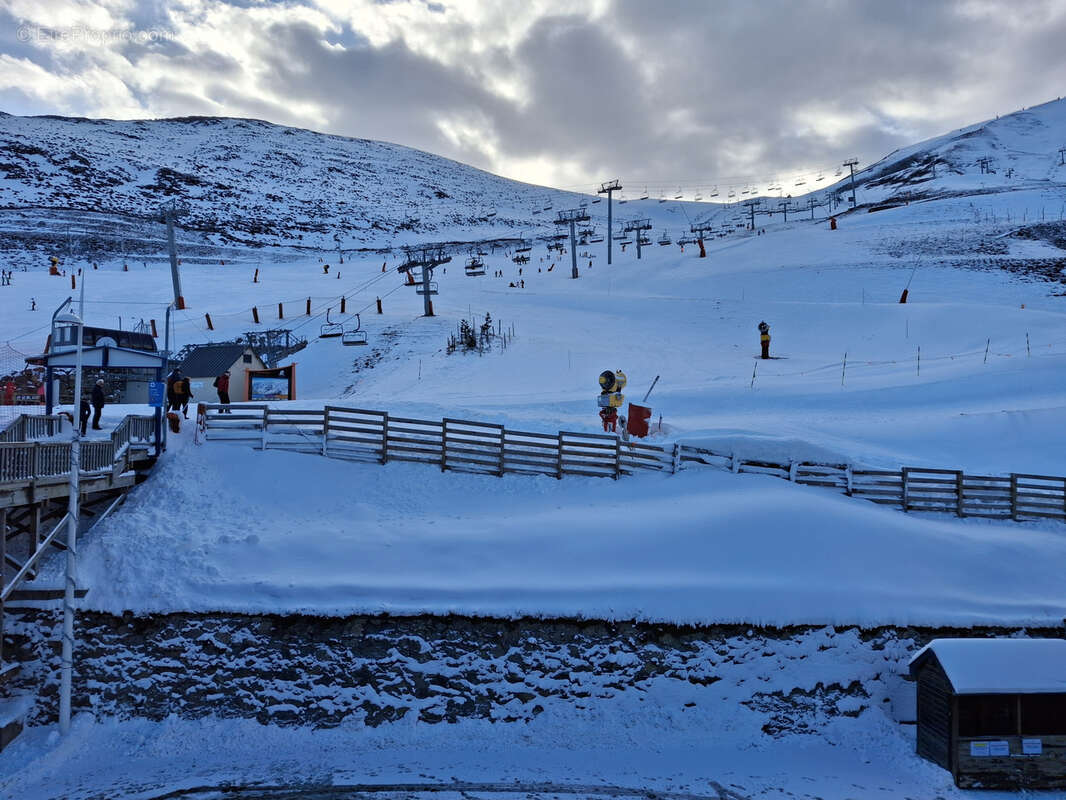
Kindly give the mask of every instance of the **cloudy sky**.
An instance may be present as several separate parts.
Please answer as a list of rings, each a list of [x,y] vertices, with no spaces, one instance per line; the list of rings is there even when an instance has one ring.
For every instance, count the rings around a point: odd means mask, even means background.
[[[617,176],[631,184],[662,186],[758,182],[836,167],[848,156],[867,164],[901,145],[1066,94],[1066,0],[448,0],[229,0],[0,0],[0,109],[15,114],[53,114],[121,118],[209,115],[253,117],[332,133],[397,142],[454,158],[512,178],[578,189]]]

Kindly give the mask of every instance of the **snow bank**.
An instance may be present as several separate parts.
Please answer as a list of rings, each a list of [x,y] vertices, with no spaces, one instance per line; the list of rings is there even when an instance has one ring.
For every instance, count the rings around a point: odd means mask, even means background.
[[[184,446],[161,464],[150,481],[137,488],[123,509],[96,528],[81,547],[81,582],[90,588],[85,606],[109,612],[227,611],[342,615],[351,613],[525,615],[706,623],[732,621],[781,625],[791,623],[1056,625],[1066,613],[1061,590],[1061,564],[1066,562],[1066,540],[1057,524],[998,524],[911,515],[777,479],[694,469],[679,474],[635,476],[623,480],[442,474],[431,466],[355,464],[312,456],[209,442],[205,447]],[[42,576],[42,582],[59,583],[59,559]]]

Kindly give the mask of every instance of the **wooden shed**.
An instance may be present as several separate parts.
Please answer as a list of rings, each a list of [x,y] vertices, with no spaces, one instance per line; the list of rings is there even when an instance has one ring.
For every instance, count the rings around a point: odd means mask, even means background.
[[[265,367],[259,356],[250,346],[239,343],[221,343],[200,345],[190,348],[185,358],[178,365],[184,375],[190,379],[190,385],[195,399],[199,402],[216,402],[217,391],[213,386],[214,379],[228,369],[231,373],[230,390],[230,397],[233,402],[248,401],[248,373],[252,371],[262,371]]]
[[[917,684],[917,754],[952,772],[956,785],[962,788],[1066,788],[1066,639],[972,639],[935,639],[915,655],[908,666]]]

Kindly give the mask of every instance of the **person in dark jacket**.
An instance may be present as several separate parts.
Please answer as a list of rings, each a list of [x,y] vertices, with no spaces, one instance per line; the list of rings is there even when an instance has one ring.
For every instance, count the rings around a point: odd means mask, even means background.
[[[101,430],[100,421],[103,408],[105,404],[104,382],[102,379],[98,379],[92,391],[91,398],[91,402],[94,412],[92,422],[92,428],[95,430]]]
[[[188,419],[188,410],[189,402],[194,396],[191,390],[190,379],[186,376],[179,380],[181,391],[176,394],[181,403],[181,410],[185,419]]]
[[[176,383],[183,377],[180,369],[176,368],[167,376],[166,383],[167,411],[177,411],[180,407],[175,390]]]
[[[79,416],[80,426],[80,432],[82,436],[85,436],[87,432],[87,427],[92,411],[91,407],[88,401],[83,398],[80,402]]]
[[[217,390],[218,394],[219,403],[227,406],[230,402],[229,390],[230,378],[230,372],[227,370],[215,379],[214,385]]]

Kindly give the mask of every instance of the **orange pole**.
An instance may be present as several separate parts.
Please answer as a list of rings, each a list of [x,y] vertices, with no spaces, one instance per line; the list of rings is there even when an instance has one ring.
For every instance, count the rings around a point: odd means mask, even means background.
[[[214,330],[211,318],[209,313],[205,313],[205,317],[208,330]]]
[[[158,338],[156,323],[157,322],[153,319],[150,320],[151,326],[152,338]]]
[[[252,306],[252,313],[253,319],[256,324],[259,324],[260,320],[259,319],[259,315],[257,307]]]

